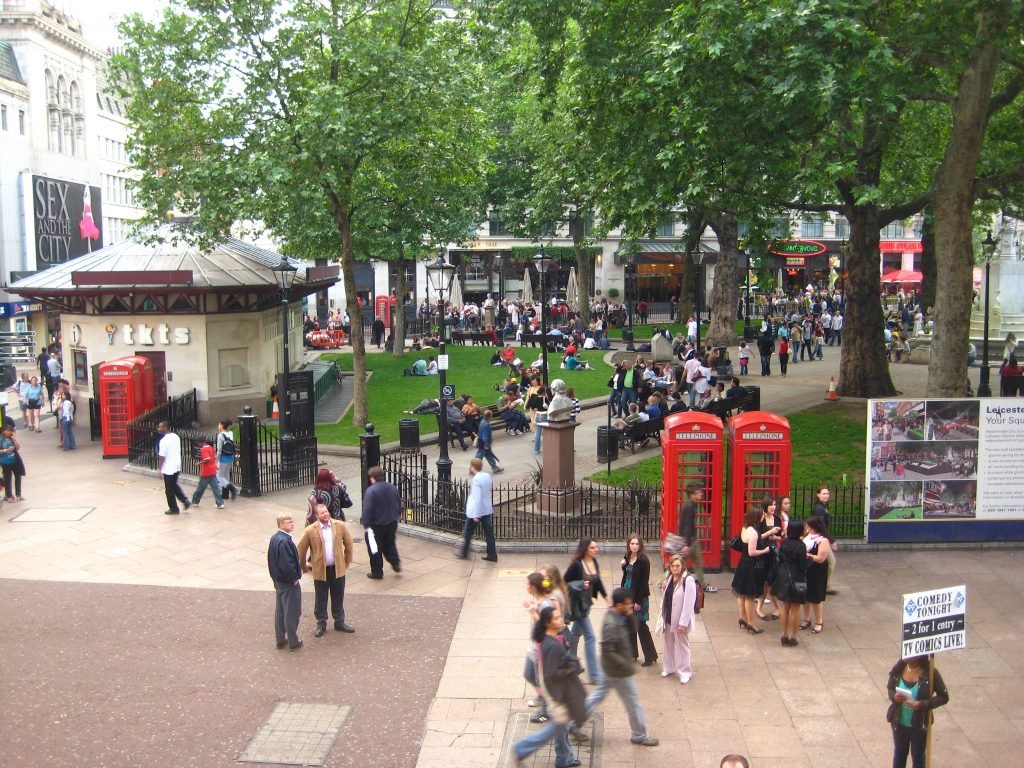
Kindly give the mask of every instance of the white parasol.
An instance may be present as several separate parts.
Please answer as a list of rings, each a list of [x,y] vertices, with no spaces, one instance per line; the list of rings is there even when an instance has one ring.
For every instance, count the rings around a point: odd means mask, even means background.
[[[457,274],[453,281],[449,299],[450,307],[456,310],[462,310],[464,303],[461,282]]]
[[[576,313],[579,309],[579,290],[577,277],[575,267],[572,267],[569,274],[566,292],[566,302],[570,310]]]
[[[532,280],[529,268],[526,268],[522,288],[522,299],[526,307],[533,305],[534,301]]]

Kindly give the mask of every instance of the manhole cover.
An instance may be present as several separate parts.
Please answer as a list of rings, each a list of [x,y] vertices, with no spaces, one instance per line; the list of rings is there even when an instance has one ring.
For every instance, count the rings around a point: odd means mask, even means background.
[[[586,736],[586,741],[580,741],[571,735],[569,740],[576,758],[587,768],[599,768],[603,727],[603,716],[595,713],[579,731]],[[515,768],[517,764],[513,744],[531,733],[541,729],[544,725],[530,723],[530,717],[537,712],[533,711],[514,711],[510,714],[506,731],[506,736],[501,755],[500,768]],[[548,742],[539,750],[518,764],[523,768],[544,767],[548,768],[555,764],[555,751],[553,742]]]
[[[68,508],[55,508],[35,507],[23,511],[11,520],[11,522],[72,522],[81,520],[95,508],[88,507]]]
[[[243,753],[238,757],[238,762],[322,766],[351,710],[349,706],[279,702]]]

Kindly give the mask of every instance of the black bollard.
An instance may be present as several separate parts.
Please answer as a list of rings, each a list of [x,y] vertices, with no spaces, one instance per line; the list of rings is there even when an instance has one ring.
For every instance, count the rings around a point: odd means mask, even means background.
[[[365,432],[359,435],[360,445],[361,470],[360,474],[361,494],[365,495],[369,485],[368,470],[372,467],[379,465],[380,461],[380,435],[374,433],[374,427],[373,423],[366,423]]]
[[[257,418],[253,413],[251,406],[244,406],[242,415],[238,416],[239,432],[239,459],[241,474],[241,483],[242,487],[240,492],[243,497],[261,497],[261,492],[257,454],[257,439],[256,434]]]

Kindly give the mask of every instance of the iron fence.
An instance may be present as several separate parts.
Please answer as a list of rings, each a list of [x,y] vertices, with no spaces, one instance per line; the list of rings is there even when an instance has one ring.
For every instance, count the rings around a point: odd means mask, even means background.
[[[500,541],[572,542],[586,536],[605,541],[624,541],[631,533],[637,533],[647,541],[660,541],[662,493],[660,485],[636,483],[629,487],[617,487],[588,483],[557,491],[547,490],[529,482],[517,484],[495,484],[492,488],[495,538]],[[406,523],[446,532],[461,532],[464,522],[468,485],[466,481],[442,482],[428,472],[426,455],[415,451],[398,451],[381,455],[381,466],[390,481],[397,487],[403,501]],[[831,486],[831,533],[838,538],[862,539],[864,534],[864,486]],[[816,487],[794,488],[790,495],[794,519],[803,519],[811,513]],[[721,541],[728,541],[728,520],[723,518]]]
[[[280,440],[278,432],[259,423],[255,427],[255,467],[258,478],[258,495],[286,489],[300,485],[313,485],[318,468],[318,458],[317,441],[314,435],[293,436],[294,454],[291,471],[287,471],[282,455]],[[250,490],[247,485],[242,485],[243,491]],[[243,444],[242,451],[247,450]]]
[[[138,417],[127,425],[128,456],[130,464],[157,470],[157,444],[161,436],[158,430],[159,424],[166,421],[172,430],[179,434],[192,432],[191,427],[197,420],[197,406],[196,389],[168,401]],[[182,473],[189,474],[185,469],[187,456],[191,455],[191,445],[186,451],[186,439],[182,437]]]

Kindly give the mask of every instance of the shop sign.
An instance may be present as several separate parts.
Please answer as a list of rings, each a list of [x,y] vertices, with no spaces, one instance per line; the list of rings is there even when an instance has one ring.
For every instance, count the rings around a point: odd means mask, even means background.
[[[121,338],[124,344],[129,345],[149,346],[162,345],[166,346],[171,344],[184,345],[190,343],[190,329],[186,327],[178,327],[172,328],[162,323],[154,327],[143,322],[136,325],[126,324],[120,328]],[[109,323],[104,328],[109,342],[111,346],[119,329],[115,324]]]
[[[41,270],[55,266],[103,247],[103,240],[99,225],[102,221],[101,193],[99,188],[40,176],[32,176],[33,230],[37,268]]]
[[[0,303],[0,317],[10,317],[24,315],[43,311],[43,303]]]
[[[804,267],[806,264],[806,259],[803,257],[785,257],[785,267]]]
[[[919,253],[923,252],[923,246],[921,241],[915,240],[887,240],[879,242],[879,252],[910,253]]]
[[[784,240],[773,243],[770,249],[771,253],[782,256],[790,256],[811,257],[819,255],[824,253],[828,250],[826,245],[818,241],[806,240]]]

